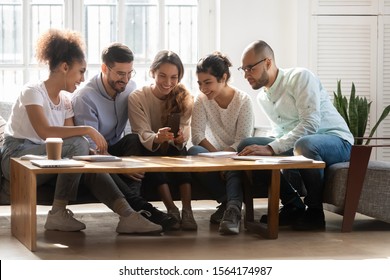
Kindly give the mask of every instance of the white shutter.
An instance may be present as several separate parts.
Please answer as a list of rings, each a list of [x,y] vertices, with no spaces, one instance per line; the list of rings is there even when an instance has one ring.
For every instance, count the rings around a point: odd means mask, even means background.
[[[390,16],[380,16],[378,26],[378,92],[375,105],[377,109],[377,118],[379,118],[383,110],[386,106],[390,105]],[[390,116],[388,116],[380,125],[377,130],[377,137],[390,137]],[[382,160],[390,161],[390,148],[377,148],[376,153],[377,159]],[[386,141],[378,141],[378,144],[389,144],[390,139]]]
[[[313,16],[312,32],[312,46],[313,54],[311,64],[311,68],[317,74],[333,100],[333,93],[337,88],[337,81],[341,79],[342,90],[343,94],[349,96],[352,82],[356,85],[356,94],[360,96],[365,97],[369,100],[375,100],[376,96],[377,62],[377,16]],[[376,109],[374,105],[371,108],[370,120],[376,119]],[[370,130],[370,123],[368,123],[367,130]]]
[[[312,10],[313,14],[321,15],[328,15],[332,14],[336,15],[348,15],[346,14],[354,15],[358,14],[365,15],[374,15],[378,13],[379,0],[313,0],[313,8]],[[385,1],[381,0],[379,1]]]
[[[390,0],[380,0],[380,5],[379,9],[384,12],[380,13],[381,14],[388,14],[386,15],[390,14]]]
[[[311,67],[317,74],[320,78],[324,86],[332,96],[337,87],[337,80],[341,80],[342,88],[344,94],[350,93],[351,85],[354,81],[358,96],[364,96],[370,100],[375,98],[376,89],[377,31],[377,17],[333,16],[315,16],[314,21],[312,35],[314,39],[312,49],[314,54],[311,63]]]

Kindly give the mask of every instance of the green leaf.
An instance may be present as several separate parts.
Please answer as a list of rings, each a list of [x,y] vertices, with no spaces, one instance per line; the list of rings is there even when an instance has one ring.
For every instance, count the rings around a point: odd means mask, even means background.
[[[368,103],[367,99],[365,97],[359,99],[358,110],[358,129],[356,137],[364,137],[367,125],[368,119],[371,103],[372,102]],[[359,144],[361,144],[363,143],[363,139],[357,139],[360,140],[356,142]]]
[[[379,125],[388,115],[390,111],[390,105],[388,105],[383,111],[380,117],[377,122],[372,129],[369,135],[369,137],[372,137],[374,134],[376,130]],[[366,143],[364,144],[368,145],[370,143],[370,139],[367,139]]]
[[[342,95],[341,88],[341,80],[338,80],[337,85],[337,93],[333,92],[334,96],[334,105],[339,113],[343,117],[349,127],[348,108],[348,103],[347,98]]]
[[[342,94],[341,89],[341,80],[337,80],[337,93],[333,92],[334,96],[334,105],[337,110],[346,122],[350,130],[354,137],[364,137],[366,130],[372,102],[368,102],[367,97],[362,97],[356,96],[356,89],[354,83],[352,83],[351,92],[349,100]],[[380,123],[390,114],[390,105],[388,105],[383,111],[379,119],[370,132],[369,137],[373,136]],[[355,144],[363,144],[363,139],[355,139]],[[370,143],[370,139],[368,139],[365,144],[367,145]]]
[[[356,97],[355,92],[355,88],[353,82],[352,84],[352,88],[350,97],[349,102],[348,110],[349,120],[349,126],[350,130],[353,135],[353,136],[358,137],[358,122],[359,124],[358,117],[358,111],[359,97]]]

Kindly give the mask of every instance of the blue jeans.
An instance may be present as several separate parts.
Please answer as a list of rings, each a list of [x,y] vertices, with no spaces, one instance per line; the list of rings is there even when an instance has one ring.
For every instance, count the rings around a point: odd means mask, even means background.
[[[55,190],[54,199],[67,200],[67,201],[76,200],[78,187],[80,182],[89,189],[92,194],[100,201],[105,204],[110,208],[113,209],[113,203],[118,199],[124,197],[115,181],[109,174],[104,173],[80,174],[67,173],[63,174],[53,174],[37,175],[37,185],[41,185],[52,179],[53,177],[57,177]],[[46,148],[45,144],[35,144],[28,140],[15,138],[11,137],[7,137],[4,145],[2,161],[2,169],[5,178],[9,180],[10,170],[9,161],[10,157],[19,157],[26,154],[45,155],[46,153]],[[89,144],[85,137],[72,137],[64,139],[62,150],[62,158],[70,158],[75,155],[85,155],[89,153]]]
[[[296,141],[293,150],[286,151],[281,155],[293,155],[291,154],[302,155],[311,159],[323,161],[326,163],[326,167],[336,163],[349,161],[351,149],[352,145],[347,141],[337,136],[322,134],[314,134],[305,136]],[[324,174],[325,170],[321,169],[300,169],[299,172],[307,192],[304,202],[308,207],[322,209],[324,181]],[[265,145],[275,140],[274,138],[260,137],[251,137],[243,140],[238,147],[238,151],[240,151],[245,147],[252,144],[261,145]],[[293,191],[290,183],[282,177],[281,184],[281,198],[284,205],[289,199]]]
[[[242,171],[227,171],[222,174],[219,172],[194,172],[192,175],[195,179],[199,181],[203,187],[207,188],[215,200],[216,199],[219,203],[227,201],[227,205],[235,205],[241,209],[242,205],[243,198],[242,181],[241,183]],[[201,146],[192,146],[188,151],[188,155],[196,155],[203,152],[207,152],[209,151]]]

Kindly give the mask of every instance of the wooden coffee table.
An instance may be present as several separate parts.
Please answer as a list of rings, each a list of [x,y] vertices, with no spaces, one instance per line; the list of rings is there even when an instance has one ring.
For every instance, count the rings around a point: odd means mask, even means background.
[[[228,158],[210,158],[197,156],[177,157],[133,157],[123,157],[123,161],[117,162],[104,162],[86,163],[85,167],[61,168],[40,168],[33,165],[27,160],[21,160],[17,158],[11,158],[11,230],[13,235],[31,251],[35,251],[37,247],[36,236],[37,238],[37,219],[36,215],[37,195],[36,176],[40,174],[79,173],[120,173],[143,172],[200,172],[238,170],[271,170],[272,176],[268,194],[268,224],[259,226],[259,223],[254,223],[253,210],[253,198],[247,191],[244,199],[245,207],[245,225],[248,230],[255,230],[265,238],[274,239],[278,238],[278,224],[279,208],[280,186],[280,169],[287,169],[325,168],[325,163],[318,161],[307,163],[258,163],[254,161],[245,161],[235,160]]]

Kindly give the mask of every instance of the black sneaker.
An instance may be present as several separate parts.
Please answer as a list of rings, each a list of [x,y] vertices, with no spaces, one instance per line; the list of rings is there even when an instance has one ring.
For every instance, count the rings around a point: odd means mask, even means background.
[[[292,225],[294,224],[296,220],[303,216],[305,212],[305,208],[300,208],[287,204],[280,209],[279,214],[279,226],[287,226]],[[264,223],[266,224],[268,220],[268,216],[267,215],[263,215],[260,220],[260,223]]]
[[[223,217],[224,213],[226,209],[226,202],[224,202],[217,206],[217,210],[212,215],[211,213],[210,219],[210,223],[215,224],[220,224],[221,221]]]
[[[303,216],[296,220],[292,228],[295,230],[301,231],[320,230],[325,230],[325,218],[324,213],[322,209],[310,208],[308,208],[305,212]]]
[[[229,206],[226,210],[224,214],[221,222],[219,228],[219,232],[222,234],[239,234],[241,216],[241,212],[239,208],[235,206]]]
[[[144,209],[151,213],[151,217],[143,216],[152,222],[156,224],[161,225],[163,229],[163,231],[166,231],[170,230],[173,225],[176,224],[176,220],[170,215],[158,210],[157,208],[153,207],[149,209]]]

